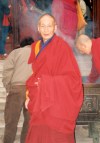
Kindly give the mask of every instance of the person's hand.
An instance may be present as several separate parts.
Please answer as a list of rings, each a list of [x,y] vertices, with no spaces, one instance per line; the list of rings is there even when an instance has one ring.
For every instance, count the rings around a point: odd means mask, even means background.
[[[11,8],[11,4],[7,7]]]
[[[28,96],[25,102],[25,108],[28,109],[28,104],[30,100]]]
[[[40,78],[37,78],[37,79],[34,83],[35,86],[39,88],[40,80]]]

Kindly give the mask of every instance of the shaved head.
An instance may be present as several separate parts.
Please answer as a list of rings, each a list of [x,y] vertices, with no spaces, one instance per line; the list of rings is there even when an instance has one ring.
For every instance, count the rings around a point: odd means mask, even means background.
[[[92,42],[90,38],[86,35],[83,34],[79,36],[76,40],[76,48],[81,52],[79,53],[86,54],[90,54],[91,52]]]
[[[83,35],[83,34],[79,36],[76,41],[76,45],[78,42],[79,44],[83,44],[91,40],[87,35]]]
[[[56,21],[54,17],[54,16],[48,13],[43,14],[45,15],[40,16],[39,21],[38,19],[38,24],[40,24],[42,18],[46,17],[51,18],[54,22],[56,25]]]

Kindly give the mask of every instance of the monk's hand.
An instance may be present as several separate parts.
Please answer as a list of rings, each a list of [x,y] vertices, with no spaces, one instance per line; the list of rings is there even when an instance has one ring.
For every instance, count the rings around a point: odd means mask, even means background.
[[[25,102],[25,108],[28,109],[28,106],[30,99],[28,96]]]
[[[35,86],[39,87],[40,82],[40,78],[37,78],[37,81],[34,82]]]

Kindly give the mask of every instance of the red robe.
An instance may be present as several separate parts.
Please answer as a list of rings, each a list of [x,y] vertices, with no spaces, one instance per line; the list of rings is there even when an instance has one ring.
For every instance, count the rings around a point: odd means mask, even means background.
[[[74,39],[76,37],[77,29],[77,24],[78,20],[77,15],[77,8],[76,10],[77,1],[75,0],[53,0],[52,5],[52,13],[54,16],[57,22],[58,30],[60,30],[61,34],[58,36],[63,36],[63,33],[66,37],[66,35]],[[59,32],[58,33],[59,35]]]
[[[100,38],[96,38],[98,39],[93,39],[92,42],[92,54],[91,52],[92,56],[92,67],[91,72],[88,78],[89,83],[90,82],[94,82],[99,78],[100,74]]]
[[[83,99],[82,84],[81,77],[78,66],[76,62],[75,58],[71,49],[66,42],[62,39],[55,35],[54,35],[53,39],[50,42],[43,50],[39,55],[38,57],[35,57],[35,49],[36,41],[32,46],[32,50],[31,55],[28,63],[32,63],[32,66],[34,73],[28,80],[27,83],[27,87],[29,91],[29,95],[30,101],[28,105],[28,109],[31,114],[30,125],[29,131],[27,136],[26,143],[39,143],[37,140],[39,140],[39,135],[40,135],[42,139],[40,143],[69,143],[74,143],[74,130],[76,122],[77,117],[81,107]],[[35,82],[39,82],[39,86],[36,86]]]
[[[98,39],[93,39],[92,42],[92,55],[93,61],[98,72],[100,75],[100,38],[96,38]]]

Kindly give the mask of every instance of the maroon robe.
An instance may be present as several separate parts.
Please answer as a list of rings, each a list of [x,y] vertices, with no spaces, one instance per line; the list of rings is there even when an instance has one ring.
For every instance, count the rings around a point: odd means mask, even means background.
[[[68,36],[74,39],[76,37],[77,29],[78,18],[77,17],[77,8],[76,10],[77,1],[75,0],[53,0],[52,5],[52,13],[54,16],[57,22],[58,30],[60,30],[60,32],[61,32],[59,36],[63,36],[64,33],[65,37]],[[58,33],[59,35],[59,32]]]
[[[93,39],[92,42],[92,55],[93,61],[98,72],[100,75],[100,38],[96,38],[98,39]]]
[[[63,143],[74,143],[74,131],[77,117],[81,107],[83,99],[82,84],[81,77],[78,66],[76,62],[75,58],[71,49],[66,42],[62,39],[55,35],[54,35],[53,39],[50,42],[43,50],[39,55],[38,57],[35,57],[35,49],[36,41],[32,46],[32,50],[31,55],[28,63],[32,63],[32,67],[34,72],[32,76],[28,79],[27,83],[27,87],[29,91],[29,95],[30,101],[28,105],[28,109],[31,115],[30,123],[30,127],[28,133],[26,141],[26,143]],[[36,82],[40,83],[37,87]],[[38,141],[41,140],[41,142]]]
[[[92,67],[91,72],[88,78],[88,81],[92,83],[93,82],[94,82],[99,78],[100,74],[100,38],[96,38],[98,39],[93,39],[92,42],[92,54],[91,52],[92,56]]]

